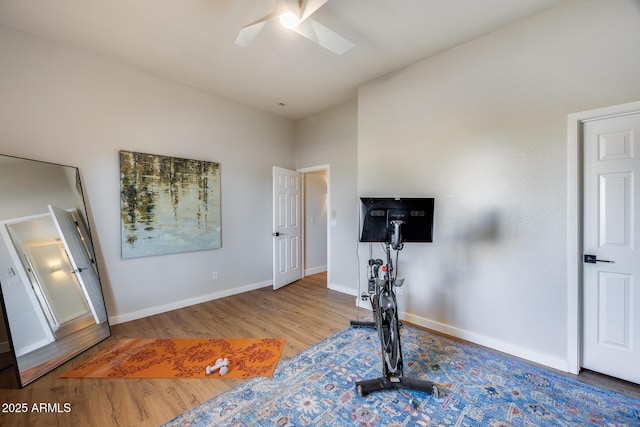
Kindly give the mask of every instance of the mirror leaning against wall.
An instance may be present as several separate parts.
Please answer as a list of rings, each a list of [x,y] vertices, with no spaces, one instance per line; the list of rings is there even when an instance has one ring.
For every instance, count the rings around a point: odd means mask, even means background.
[[[79,170],[74,167],[0,155],[0,264],[1,308],[0,325],[0,387],[25,386],[71,358],[110,336],[110,330],[84,202]]]

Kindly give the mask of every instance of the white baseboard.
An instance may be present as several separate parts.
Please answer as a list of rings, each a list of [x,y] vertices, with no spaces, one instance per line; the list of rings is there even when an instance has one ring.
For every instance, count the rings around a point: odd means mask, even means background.
[[[323,266],[321,266],[309,268],[304,270],[304,275],[305,277],[308,276],[315,274],[321,273],[323,272],[327,272],[327,266],[325,265]]]
[[[565,372],[569,372],[569,365],[568,360],[566,360],[509,344],[483,335],[438,322],[433,321],[423,317],[401,311],[398,315],[401,319],[416,325],[460,339],[464,340],[498,351],[551,368]],[[356,301],[356,306],[365,309],[371,310],[371,305],[369,301],[363,301],[358,297]]]
[[[565,372],[569,372],[569,365],[568,360],[561,359],[553,356],[526,349],[479,334],[448,325],[437,322],[418,316],[406,313],[400,317],[408,322],[445,334],[505,353],[510,355]]]
[[[258,289],[269,286],[272,286],[273,282],[269,280],[236,288],[220,291],[197,297],[178,301],[168,304],[152,307],[142,310],[116,315],[109,317],[109,324],[114,325],[174,310],[205,302],[222,298]]]
[[[400,313],[400,318],[416,325],[420,326],[505,353],[520,358],[565,372],[569,372],[569,364],[566,360],[509,344],[480,334],[430,320],[426,318],[408,313]],[[216,292],[198,297],[137,311],[109,317],[110,324],[114,325],[205,302],[266,287],[272,285],[272,281],[266,281],[237,288]],[[356,297],[355,306],[365,309],[372,310],[369,301],[362,301],[357,294],[357,290],[350,287],[334,284],[329,284],[328,289],[344,293]]]
[[[48,340],[44,339],[39,341],[20,348],[15,348],[15,357],[19,357],[36,350],[40,348],[49,344],[50,343]]]
[[[328,287],[328,289],[343,293],[350,295],[356,296],[357,294],[357,290],[350,287],[348,287],[331,283],[329,283],[327,287]]]

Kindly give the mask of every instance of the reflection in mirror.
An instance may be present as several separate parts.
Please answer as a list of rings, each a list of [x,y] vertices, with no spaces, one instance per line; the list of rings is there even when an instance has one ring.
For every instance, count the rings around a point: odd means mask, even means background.
[[[90,236],[78,168],[0,155],[0,275],[2,306],[4,324],[0,324],[0,387],[24,386],[110,335],[110,331],[92,243]]]

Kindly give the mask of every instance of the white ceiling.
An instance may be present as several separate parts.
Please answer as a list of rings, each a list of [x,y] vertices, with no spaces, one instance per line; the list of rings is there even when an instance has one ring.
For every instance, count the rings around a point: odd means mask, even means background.
[[[266,25],[251,45],[245,48],[233,43],[241,27],[271,12],[276,0],[0,0],[0,24],[40,36],[85,48],[102,55],[110,56],[141,70],[187,84],[248,105],[292,119],[302,118],[339,104],[355,96],[357,87],[361,84],[558,4],[566,0],[331,0],[313,15],[314,19],[355,43],[355,48],[342,55],[336,55],[273,22]]]

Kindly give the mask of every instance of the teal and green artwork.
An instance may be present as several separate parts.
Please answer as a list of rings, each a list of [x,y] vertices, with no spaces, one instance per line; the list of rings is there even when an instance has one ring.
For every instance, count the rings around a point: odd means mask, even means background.
[[[130,258],[202,250],[216,249],[221,247],[221,222],[220,173],[220,163],[125,151],[120,151],[121,211],[121,248],[122,258]]]

